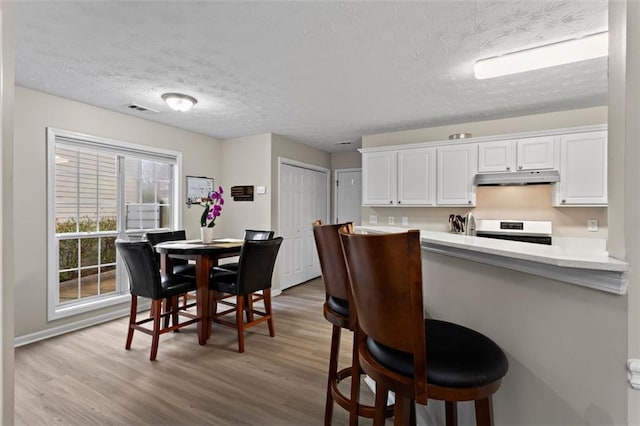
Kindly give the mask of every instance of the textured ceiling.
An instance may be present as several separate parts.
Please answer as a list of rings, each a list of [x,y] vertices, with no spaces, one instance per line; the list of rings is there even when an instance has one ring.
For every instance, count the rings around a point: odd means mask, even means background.
[[[607,1],[512,1],[330,2],[196,2],[188,1],[98,2],[20,1],[14,3],[16,42],[16,83],[22,86],[224,139],[270,132],[331,152],[353,150],[361,145],[361,135],[601,105],[607,103],[607,73],[606,58],[489,80],[474,80],[473,65],[476,59],[607,30]],[[198,98],[198,105],[187,113],[172,112],[160,97],[163,92],[182,92]],[[154,109],[159,113],[133,111],[125,107],[132,102]],[[335,145],[339,141],[352,141],[351,146]]]

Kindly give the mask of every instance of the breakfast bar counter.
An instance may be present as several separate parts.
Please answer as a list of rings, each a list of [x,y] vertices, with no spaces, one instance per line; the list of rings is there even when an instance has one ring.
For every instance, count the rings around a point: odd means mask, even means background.
[[[425,251],[456,257],[541,276],[560,281],[621,295],[626,294],[628,263],[609,257],[604,245],[592,244],[598,240],[582,238],[556,238],[554,245],[544,245],[471,236],[457,233],[437,232],[421,230],[422,247]],[[378,226],[359,226],[358,230],[362,232],[380,233],[403,232],[407,228]]]

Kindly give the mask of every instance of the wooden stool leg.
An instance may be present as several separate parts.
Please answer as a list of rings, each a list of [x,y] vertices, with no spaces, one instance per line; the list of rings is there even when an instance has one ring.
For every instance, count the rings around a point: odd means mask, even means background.
[[[396,394],[394,413],[394,426],[405,426],[410,425],[411,415],[411,410],[410,406],[412,402],[411,400],[403,396]],[[415,426],[415,423],[412,425]]]
[[[455,402],[449,401],[445,401],[446,421],[446,425],[449,426],[457,426],[458,423],[457,418],[457,403]]]
[[[152,301],[151,309],[152,309],[153,322],[152,343],[151,349],[150,360],[152,361],[156,359],[158,349],[160,332],[160,323],[162,308],[162,299],[157,299]]]
[[[478,426],[493,426],[493,421],[492,400],[491,396],[480,400],[476,400],[475,402],[476,422]]]
[[[132,294],[131,297],[131,302],[129,322],[128,331],[125,348],[128,350],[130,349],[132,342],[134,330],[133,325],[136,321],[137,311],[137,296]]]
[[[254,315],[253,314],[253,298],[252,294],[250,294],[246,296],[245,302],[246,308],[245,306],[246,315],[246,319],[247,323],[249,323],[253,322]]]
[[[355,426],[358,424],[358,408],[360,392],[360,367],[358,351],[358,343],[357,333],[353,331],[353,347],[352,354],[351,377],[351,384],[349,416],[349,426]],[[336,358],[339,356],[336,353]]]
[[[329,370],[328,375],[324,422],[325,426],[331,426],[332,420],[333,409],[332,384],[337,381],[337,375],[340,341],[341,331],[341,327],[333,325],[332,330]]]
[[[179,311],[178,306],[179,300],[178,296],[172,296],[170,300],[172,325],[176,327],[179,323],[178,313]],[[179,332],[179,329],[175,329],[174,332]]]
[[[383,386],[378,382],[376,382],[375,401],[375,408],[374,413],[373,426],[384,426],[385,422],[385,409],[387,402],[388,393],[388,389]]]

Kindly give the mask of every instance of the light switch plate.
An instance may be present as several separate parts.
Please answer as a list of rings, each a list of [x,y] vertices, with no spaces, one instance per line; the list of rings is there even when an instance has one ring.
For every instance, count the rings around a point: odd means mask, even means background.
[[[409,226],[409,224],[408,217],[404,216],[402,218],[402,226]]]
[[[266,187],[264,186],[257,186],[256,190],[257,194],[266,194]]]
[[[587,223],[588,231],[590,232],[594,232],[598,231],[598,220],[596,219],[588,219]]]
[[[390,217],[388,217],[388,224],[390,225],[394,225],[395,223],[394,217],[392,216]]]
[[[377,216],[375,215],[370,215],[369,218],[369,223],[372,224],[377,224]]]

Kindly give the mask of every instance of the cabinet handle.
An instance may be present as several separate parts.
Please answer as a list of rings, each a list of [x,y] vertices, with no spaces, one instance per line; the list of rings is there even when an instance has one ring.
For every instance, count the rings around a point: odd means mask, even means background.
[[[401,204],[401,201],[399,199],[398,204]]]
[[[509,166],[507,166],[506,169],[508,171],[510,171],[511,167]]]
[[[561,202],[562,203],[564,203],[562,204],[566,203],[566,199],[562,199]]]
[[[518,169],[522,169],[524,167],[522,166],[518,166]]]
[[[390,204],[392,204],[394,202],[390,200],[389,203]]]
[[[468,204],[472,204],[472,201],[470,200],[469,199]]]

